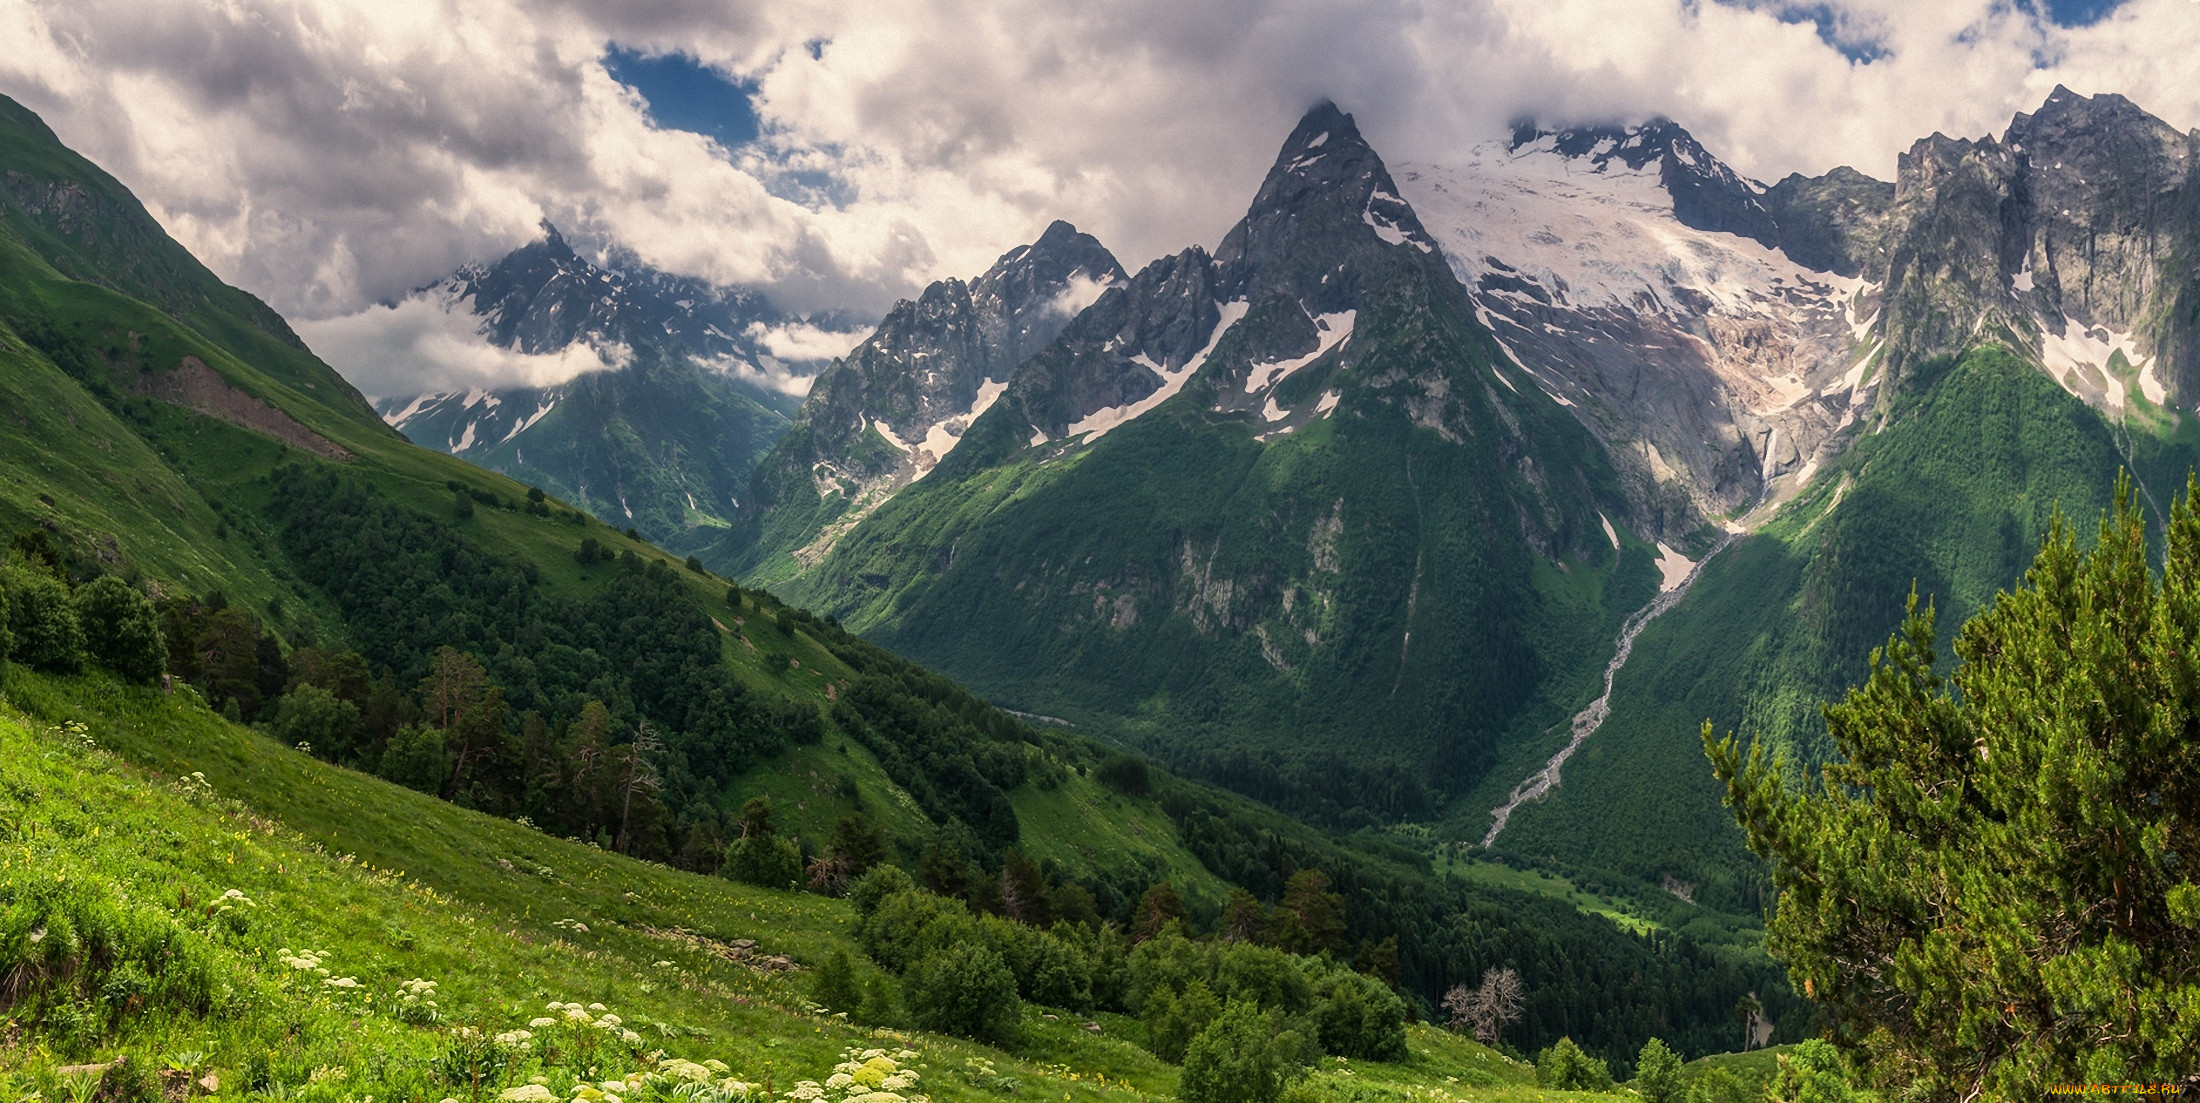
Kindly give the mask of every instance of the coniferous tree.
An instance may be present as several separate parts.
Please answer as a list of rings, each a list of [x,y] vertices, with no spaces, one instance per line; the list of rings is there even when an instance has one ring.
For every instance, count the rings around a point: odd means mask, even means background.
[[[1184,920],[1186,913],[1182,900],[1173,886],[1167,881],[1160,881],[1149,887],[1139,904],[1132,928],[1133,942],[1142,942],[1159,934],[1169,922]]]
[[[2124,480],[2088,554],[2059,514],[2022,584],[1962,628],[1950,674],[1938,667],[1933,612],[1912,595],[1906,624],[1872,659],[1866,682],[1824,713],[1837,756],[1798,788],[1764,747],[1703,739],[1752,847],[1771,862],[1780,897],[1767,937],[1798,987],[1831,1011],[1838,1039],[1861,1055],[1871,1080],[1904,1084],[1920,1098],[2031,1096],[2052,1082],[2171,1081],[2200,1067],[2200,1037],[2189,1026],[2200,1013],[2200,887],[2191,862],[2200,840],[2200,524],[2193,480],[2172,510],[2160,583],[2150,576],[2146,528]]]
[[[501,687],[494,684],[477,658],[448,645],[438,648],[420,690],[427,719],[443,733],[444,749],[451,760],[451,773],[442,789],[446,800],[459,796],[485,760],[496,758],[503,741],[506,708]]]
[[[1283,949],[1300,953],[1336,952],[1345,948],[1345,927],[1342,896],[1331,891],[1331,881],[1321,870],[1305,869],[1294,873],[1287,881],[1277,909],[1277,919],[1287,919],[1283,924],[1283,938],[1276,943]]]
[[[846,951],[836,949],[818,968],[812,988],[812,999],[829,1010],[853,1014],[861,1007],[862,991],[857,979],[852,961]]]

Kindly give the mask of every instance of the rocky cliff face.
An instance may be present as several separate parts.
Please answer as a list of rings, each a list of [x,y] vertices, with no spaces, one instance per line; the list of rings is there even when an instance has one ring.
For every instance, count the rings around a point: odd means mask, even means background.
[[[713,551],[713,559],[772,577],[816,563],[842,534],[908,484],[925,476],[960,443],[966,430],[1009,389],[1020,365],[1051,342],[1081,312],[1127,279],[1114,257],[1095,239],[1058,220],[1034,242],[1003,255],[988,271],[969,281],[951,279],[931,284],[916,300],[897,303],[868,339],[820,373],[791,429],[756,470],[753,504],[733,536]]]
[[[2169,407],[2200,380],[2200,284],[2195,283],[2200,204],[2191,169],[2196,142],[2115,95],[2087,98],[2059,88],[2036,113],[2018,116],[2001,139],[1924,138],[1902,157],[1891,185],[1844,168],[1816,177],[1792,176],[1770,187],[1739,177],[1672,122],[1548,132],[1527,126],[1444,165],[1405,165],[1399,179],[1517,366],[1576,412],[1615,452],[1648,532],[1663,535],[1723,523],[1792,494],[1848,442],[1848,430],[1889,409],[1895,381],[1916,364],[1992,340],[2032,355],[2065,389],[2119,418],[2137,403]]]
[[[2058,87],[2037,112],[2017,116],[2001,139],[1957,140],[1938,135],[1917,142],[1899,161],[1896,197],[1883,232],[1883,255],[1873,276],[1886,287],[1889,365],[1894,371],[1982,340],[2000,340],[2037,356],[2052,378],[2091,404],[2120,415],[2139,397],[2154,405],[2183,403],[2200,383],[2200,353],[2186,306],[2194,301],[2195,247],[2200,245],[2200,189],[2195,189],[2193,162],[2200,135],[2181,134],[2119,95],[2084,97]]]

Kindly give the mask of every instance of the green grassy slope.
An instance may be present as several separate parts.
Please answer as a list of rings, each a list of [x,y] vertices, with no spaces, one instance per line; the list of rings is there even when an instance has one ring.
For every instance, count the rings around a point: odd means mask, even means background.
[[[66,549],[175,593],[221,592],[256,613],[280,636],[330,647],[361,646],[364,623],[344,612],[339,583],[313,578],[282,531],[279,470],[331,467],[381,501],[446,521],[455,543],[530,572],[539,603],[588,599],[617,583],[621,569],[577,563],[575,553],[585,540],[657,565],[722,634],[722,660],[750,693],[830,718],[832,695],[857,677],[813,622],[776,623],[778,606],[752,596],[729,608],[725,582],[551,499],[540,515],[521,509],[528,487],[433,450],[413,446],[383,424],[348,385],[304,348],[271,310],[221,282],[169,238],[119,183],[65,148],[26,110],[0,99],[0,163],[10,171],[0,199],[0,487],[0,531],[47,527]],[[776,797],[788,828],[820,843],[838,817],[861,808],[912,846],[933,826],[864,746],[843,736],[757,766],[719,797],[729,805],[758,792]],[[1105,862],[1179,872],[1204,897],[1220,898],[1216,882],[1165,832],[1108,849]],[[1037,790],[1018,799],[1045,828],[1034,842],[1050,855],[1046,834],[1067,840],[1096,834],[1078,823],[1093,802]],[[189,363],[203,364],[225,386],[226,418],[157,396]],[[287,419],[289,442],[235,422],[234,410],[263,404]],[[451,520],[454,481],[485,503],[462,520]]]
[[[679,642],[681,671],[724,675],[765,717],[814,717],[813,740],[777,739],[693,752],[664,793],[673,824],[719,824],[750,795],[771,794],[781,823],[816,849],[843,814],[860,809],[884,823],[901,860],[914,865],[947,812],[988,811],[986,876],[1013,841],[1060,877],[1086,881],[1109,914],[1125,915],[1153,880],[1170,879],[1205,921],[1233,883],[1273,902],[1292,873],[1311,867],[1332,871],[1345,900],[1347,954],[1397,935],[1401,974],[1423,1001],[1492,964],[1516,963],[1535,986],[1521,1036],[1545,1043],[1575,1023],[1603,1023],[1610,1053],[1631,1050],[1648,1031],[1708,1038],[1739,990],[1761,985],[1762,970],[1688,944],[1638,938],[1565,904],[1544,915],[1534,899],[1447,882],[1412,853],[1336,840],[1250,802],[1161,774],[1145,797],[1105,790],[1091,775],[1108,751],[1089,740],[1027,728],[952,685],[809,615],[753,593],[728,604],[727,583],[552,500],[527,509],[525,486],[402,440],[262,308],[189,261],[115,182],[59,147],[27,114],[0,110],[0,166],[13,173],[0,202],[0,386],[23,401],[0,411],[0,521],[10,538],[36,525],[69,555],[78,579],[111,572],[169,594],[225,593],[268,625],[270,648],[358,648],[392,671],[393,692],[409,695],[437,644],[476,646],[518,708],[507,727],[516,749],[531,707],[562,723],[591,695],[612,698],[628,725],[647,718],[673,732],[689,718],[639,712],[632,686]],[[49,698],[34,679],[10,688],[49,722],[74,708],[156,766],[199,770],[251,792],[255,807],[379,868],[451,870],[436,891],[506,909],[527,917],[544,886],[499,880],[524,857],[563,873],[586,848],[497,851],[544,839],[309,760],[198,714],[132,713],[93,684]],[[582,621],[589,610],[597,677],[553,679],[542,672],[588,648],[551,649]],[[513,788],[482,798],[482,786],[456,793],[509,816],[558,807],[557,791]],[[632,562],[581,564],[574,553],[591,541]],[[647,892],[602,872],[610,897]],[[1579,586],[1544,587],[1572,601]]]
[[[51,678],[12,668],[0,686],[0,935],[14,951],[41,901],[82,900],[73,929],[43,910],[39,939],[98,938],[103,907],[169,940],[167,964],[152,963],[136,1004],[114,968],[41,987],[13,1007],[20,1028],[0,1042],[0,1082],[16,1090],[67,1094],[71,1067],[126,1056],[154,1070],[185,1067],[230,1092],[303,1099],[485,1097],[539,1075],[563,1099],[576,1083],[659,1073],[627,1097],[674,1099],[667,1058],[724,1063],[717,1075],[788,1092],[801,1080],[825,1080],[846,1050],[911,1050],[921,1090],[941,1099],[1140,1099],[1173,1095],[1176,1072],[1146,1053],[1137,1021],[1030,1007],[1021,1039],[1007,1051],[925,1033],[864,1029],[809,1006],[807,968],[837,950],[854,952],[853,913],[843,901],[751,888],[653,866],[469,812],[274,745],[178,695],[117,687],[96,677]],[[1417,1026],[1403,1063],[1324,1061],[1308,1081],[1320,1100],[1574,1098],[1532,1090],[1532,1070],[1470,1042]],[[538,1024],[530,1048],[487,1063],[477,1084],[456,1060],[486,1048],[466,1040],[527,1028],[553,1001],[603,1005],[640,1039]],[[439,1021],[408,1021],[400,1012],[403,983],[432,979]],[[212,997],[194,1003],[175,962],[202,968]],[[325,973],[284,960],[311,949]],[[755,966],[783,954],[796,970]],[[740,937],[758,941],[747,957],[732,948]],[[234,889],[251,902],[221,902]]]
[[[5,688],[15,706],[0,709],[0,770],[9,796],[6,897],[73,878],[111,885],[118,897],[197,930],[234,993],[212,1016],[154,1015],[115,1045],[79,1048],[63,1033],[0,1046],[0,1067],[28,1073],[128,1050],[157,1065],[187,1049],[236,1088],[259,1054],[271,1054],[273,1076],[298,1090],[317,1069],[346,1069],[346,1094],[387,1088],[404,1097],[451,1090],[435,1073],[461,1025],[487,1032],[524,1028],[549,999],[606,1004],[646,1035],[647,1046],[603,1048],[598,1079],[645,1068],[647,1050],[725,1061],[746,1081],[824,1080],[842,1049],[906,1043],[808,1009],[806,974],[748,967],[729,956],[734,938],[755,938],[757,955],[812,965],[834,950],[853,950],[852,913],[844,903],[803,893],[758,890],[653,866],[478,815],[276,746],[178,698],[80,680],[41,679],[15,670]],[[1002,1079],[1051,1080],[1080,1100],[1167,1093],[1174,1074],[1112,1027],[1099,1037],[1033,1013],[1020,1058],[941,1037],[921,1040],[928,1087],[954,1098],[1003,1098]],[[444,1024],[424,1028],[394,1019],[395,989],[413,976],[437,981]],[[323,950],[331,976],[355,976],[362,991],[332,989],[281,964],[278,948]],[[198,914],[230,888],[254,900],[245,929],[233,931]],[[61,725],[80,722],[99,752],[74,747]],[[203,774],[212,798],[193,795],[189,773]],[[1075,1079],[1048,1071],[1068,1062],[1088,1073]],[[996,1075],[975,1075],[970,1060],[994,1062]]]

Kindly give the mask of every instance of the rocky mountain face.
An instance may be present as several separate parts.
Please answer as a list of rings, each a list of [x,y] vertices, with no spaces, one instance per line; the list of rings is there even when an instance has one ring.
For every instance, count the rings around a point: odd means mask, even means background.
[[[1845,421],[1796,473],[1772,479],[1764,508],[1741,520],[1749,533],[1708,564],[1688,599],[1640,636],[1610,698],[1610,721],[1569,766],[1565,783],[1515,817],[1496,843],[1695,892],[1746,898],[1746,868],[1698,761],[1697,725],[1764,739],[1793,760],[1827,753],[1819,706],[1866,676],[1866,656],[1898,626],[1909,591],[1938,607],[1942,638],[2021,576],[2057,508],[2076,519],[2098,516],[2123,473],[2158,517],[2200,459],[2190,427],[2192,258],[2199,241],[2190,168],[2196,135],[2181,134],[2117,95],[2082,97],[2060,88],[2035,112],[2018,116],[1999,139],[1924,138],[1902,157],[1892,186],[1846,171],[1783,181],[1763,193],[1781,254],[1845,293],[1856,376]]]
[[[1112,255],[1093,237],[1057,220],[1035,242],[1010,251],[976,279],[933,282],[916,300],[897,303],[868,339],[819,374],[790,429],[758,466],[746,522],[712,551],[711,558],[772,579],[816,564],[843,534],[900,490],[932,471],[959,444],[969,427],[1009,389],[1018,369],[1096,299],[1128,278]]]
[[[471,265],[423,291],[447,310],[474,318],[484,339],[499,347],[533,355],[556,354],[585,344],[612,369],[583,374],[558,386],[479,389],[383,398],[376,405],[386,420],[415,440],[542,487],[619,526],[634,525],[652,539],[684,551],[704,546],[724,530],[746,492],[747,475],[760,455],[785,431],[798,399],[786,392],[812,364],[782,364],[765,347],[764,329],[791,321],[757,292],[661,273],[629,260],[600,265],[577,254],[555,229],[546,226],[546,236],[491,265]]]
[[[2200,192],[2192,170],[2200,135],[2180,133],[2119,95],[2084,97],[2058,87],[2036,113],[2018,115],[2001,139],[1957,140],[1938,135],[1919,141],[1900,159],[1896,193],[1869,276],[1885,287],[1889,365],[1895,369],[1984,340],[1999,340],[2036,355],[2053,379],[2090,404],[2121,416],[2138,396],[2153,405],[2175,404],[2200,384],[2200,350],[2195,347],[2196,244],[2200,244]]]
[[[1110,287],[1016,372],[941,464],[864,519],[783,588],[892,647],[930,660],[1016,707],[1091,724],[1247,790],[1336,817],[1428,813],[1442,793],[1486,770],[1501,736],[1516,725],[1539,726],[1539,704],[1581,676],[1620,615],[1658,590],[1653,549],[1637,538],[1622,485],[1592,435],[1493,342],[1421,217],[1347,115],[1325,104],[1294,129],[1243,218],[1212,254],[1193,247]]]
[[[2087,98],[2059,88],[2036,113],[2018,116],[2001,139],[1924,138],[1900,159],[1896,182],[1878,182],[1847,168],[1766,186],[1735,174],[1673,122],[1549,132],[1528,125],[1443,165],[1405,165],[1400,182],[1512,358],[1607,441],[1651,532],[1682,534],[1706,522],[1737,529],[1750,509],[1786,501],[1846,446],[1850,427],[1889,410],[1889,382],[1912,366],[1992,340],[2034,356],[2067,391],[2120,418],[2136,398],[2160,408],[2193,384],[2194,360],[2194,136],[2179,133],[2117,95]]]

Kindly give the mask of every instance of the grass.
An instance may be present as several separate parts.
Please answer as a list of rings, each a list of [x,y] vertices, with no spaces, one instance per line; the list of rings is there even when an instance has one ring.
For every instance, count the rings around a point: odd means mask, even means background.
[[[1153,880],[1168,880],[1189,903],[1219,908],[1228,886],[1180,845],[1176,825],[1154,801],[1131,799],[1073,771],[1052,791],[1026,784],[1009,795],[1023,829],[1020,845],[1033,859],[1058,861],[1067,878],[1089,880],[1132,861],[1153,871]]]
[[[467,811],[281,747],[202,708],[191,693],[125,688],[95,676],[55,677],[9,667],[0,686],[0,948],[14,902],[52,885],[78,883],[119,908],[142,910],[208,958],[221,995],[204,1011],[148,1003],[120,1015],[118,1029],[58,1030],[71,995],[15,1002],[0,1020],[0,1088],[63,1097],[60,1068],[126,1056],[152,1069],[182,1064],[231,1091],[267,1098],[482,1098],[539,1076],[562,1098],[576,1084],[671,1068],[670,1059],[722,1062],[725,1077],[785,1091],[801,1080],[824,1080],[847,1050],[912,1050],[920,1089],[942,1099],[1130,1100],[1172,1095],[1176,1071],[1145,1051],[1138,1020],[1032,1006],[1012,1051],[921,1033],[865,1029],[810,1008],[803,966],[854,946],[852,912],[842,900],[752,888],[640,862]],[[1532,1088],[1532,1069],[1466,1039],[1417,1025],[1402,1063],[1323,1061],[1307,1081],[1323,1098],[1513,1100],[1570,1098]],[[452,1078],[453,1061],[509,1030],[532,1030],[538,1044],[478,1084]],[[603,1006],[622,1020],[618,1034],[530,1024],[554,1001]],[[411,1022],[399,1013],[404,984],[432,980],[437,1022]],[[764,955],[786,955],[794,971],[752,967]],[[754,939],[756,956],[736,961],[735,939]],[[632,1087],[631,1095],[669,1092],[670,1082]],[[218,904],[233,889],[250,903]]]
[[[523,1028],[550,1000],[603,1003],[670,1056],[720,1060],[746,1081],[823,1080],[844,1049],[917,1045],[928,1085],[954,1098],[1006,1098],[971,1062],[989,1063],[999,1080],[1058,1080],[1073,1099],[1131,1098],[1170,1091],[1174,1074],[1136,1044],[1137,1023],[1116,1021],[1097,1037],[1065,1013],[1035,1010],[1019,1055],[945,1038],[879,1034],[807,1009],[804,974],[755,970],[727,958],[734,939],[755,939],[758,954],[784,954],[799,966],[842,948],[854,953],[853,914],[842,901],[746,887],[654,866],[466,811],[287,750],[193,705],[188,695],[120,688],[94,678],[52,678],[10,669],[0,719],[0,792],[10,802],[0,876],[89,880],[198,931],[237,995],[227,1015],[146,1014],[91,1044],[63,1046],[16,1009],[0,1053],[0,1073],[33,1088],[57,1066],[127,1053],[157,1067],[170,1055],[195,1050],[220,1081],[234,1084],[271,1050],[275,1076],[297,1090],[338,1083],[349,1096],[383,1085],[394,1095],[438,1099],[434,1065],[454,1048],[462,1025],[489,1034]],[[413,978],[434,979],[443,1022],[425,1028],[398,1021],[390,1010],[399,985]],[[254,902],[242,931],[201,923],[203,905],[234,888]],[[320,950],[330,977],[354,976],[362,989],[332,989],[281,962],[282,949]],[[641,1056],[603,1053],[604,1076],[645,1067]],[[1046,1070],[1075,1063],[1074,1080]],[[89,746],[68,733],[80,723]]]
[[[1586,914],[1599,915],[1631,933],[1648,934],[1664,928],[1657,920],[1626,910],[1625,902],[1583,890],[1564,877],[1544,871],[1521,869],[1499,863],[1464,858],[1447,848],[1437,859],[1438,870],[1471,883],[1555,897],[1567,901]]]

